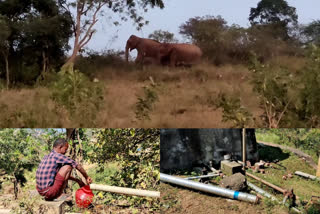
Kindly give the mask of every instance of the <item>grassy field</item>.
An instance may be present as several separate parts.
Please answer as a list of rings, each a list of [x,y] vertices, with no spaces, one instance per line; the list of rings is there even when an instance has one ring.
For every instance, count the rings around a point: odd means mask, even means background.
[[[200,128],[209,127],[229,127],[233,125],[231,122],[221,122],[222,118],[222,110],[216,108],[218,94],[222,92],[234,96],[241,98],[241,104],[251,112],[254,116],[258,117],[262,111],[259,106],[257,96],[252,92],[252,88],[249,82],[250,76],[249,72],[245,66],[235,66],[227,65],[220,67],[209,65],[199,65],[190,69],[179,68],[175,69],[156,67],[146,67],[142,70],[137,68],[130,71],[126,70],[107,68],[97,71],[94,75],[105,88],[103,96],[104,98],[101,109],[93,114],[97,116],[93,122],[88,118],[83,121],[71,116],[66,108],[58,104],[51,99],[51,90],[45,87],[15,89],[0,92],[0,106],[3,113],[0,115],[0,127],[74,127],[94,125],[96,127],[181,127],[189,128],[194,127]],[[157,86],[154,90],[158,98],[149,114],[150,119],[138,120],[135,113],[138,99],[145,96],[143,87],[150,87],[151,82],[150,76]]]
[[[288,207],[267,199],[262,200],[258,205],[223,198],[218,196],[187,189],[163,183],[161,183],[161,210],[165,213],[246,213],[250,214],[257,213],[278,213],[280,214],[289,212]],[[271,183],[288,190],[293,188],[294,192],[299,199],[299,209],[309,213],[320,213],[318,212],[312,212],[316,209],[320,208],[320,207],[312,208],[311,196],[319,196],[320,190],[320,182],[309,180],[296,176],[290,179],[284,180],[283,176],[296,171],[302,171],[311,174],[315,174],[315,170],[313,169],[303,160],[291,153],[277,148],[269,147],[259,148],[260,159],[271,161],[277,159],[280,161],[276,164],[274,164],[274,168],[265,168],[266,174],[256,173],[249,170],[249,172]],[[251,178],[247,177],[249,181],[255,184],[276,197],[281,203],[283,198],[282,193],[277,192],[271,188],[258,182]],[[218,180],[212,180],[213,183],[218,184]]]
[[[269,142],[271,143],[288,146],[294,148],[295,148],[294,144],[290,142],[289,141],[284,143],[280,141],[280,137],[274,133],[270,132],[260,132],[259,129],[256,132],[256,137],[257,141]],[[298,149],[311,156],[314,162],[317,163],[318,163],[318,158],[319,158],[314,150],[306,149],[302,146],[298,148]]]
[[[98,81],[104,88],[102,106],[96,111],[89,110],[85,111],[86,105],[82,107],[82,112],[72,115],[66,107],[52,100],[52,90],[43,84],[33,87],[7,90],[0,91],[0,107],[3,113],[0,117],[0,127],[86,127],[90,126],[99,127],[160,127],[164,128],[177,127],[193,128],[222,127],[233,127],[238,125],[229,120],[222,122],[223,116],[223,109],[218,107],[220,93],[235,99],[240,99],[240,105],[252,115],[252,120],[246,126],[257,127],[262,127],[266,125],[261,117],[263,113],[258,95],[253,90],[252,81],[252,74],[248,69],[248,65],[227,65],[216,66],[209,64],[201,64],[190,68],[173,68],[150,66],[141,67],[132,65],[128,66],[122,65],[94,68],[92,72],[82,71],[88,75],[91,80]],[[277,67],[286,66],[294,78],[305,63],[304,59],[293,57],[277,57],[268,63]],[[150,104],[150,108],[146,113],[150,119],[138,119],[136,114],[138,101],[145,98],[145,106]],[[146,97],[145,87],[151,88],[157,99],[151,103]],[[56,90],[65,90],[64,85]],[[150,86],[155,83],[155,88]],[[82,69],[90,69],[89,64],[88,67]],[[95,117],[91,118],[93,113]]]

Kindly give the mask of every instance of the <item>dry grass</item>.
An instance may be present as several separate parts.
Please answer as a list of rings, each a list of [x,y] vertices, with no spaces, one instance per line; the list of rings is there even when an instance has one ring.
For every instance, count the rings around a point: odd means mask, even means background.
[[[70,121],[68,119],[68,113],[64,109],[59,107],[50,99],[49,92],[46,88],[38,88],[34,89],[27,89],[4,91],[0,92],[0,106],[1,110],[0,121],[0,127],[26,127],[30,128],[37,127],[66,127],[70,125]]]
[[[93,76],[99,79],[106,87],[106,91],[104,95],[104,106],[100,112],[97,112],[96,127],[159,127],[163,128],[178,127],[192,128],[221,127],[230,127],[234,124],[221,122],[222,118],[222,110],[215,108],[216,100],[219,93],[224,93],[231,96],[240,97],[242,105],[257,118],[262,114],[262,110],[259,105],[259,101],[256,95],[252,91],[252,87],[250,83],[250,73],[245,66],[226,65],[219,67],[206,64],[202,64],[191,68],[176,68],[178,69],[155,67],[145,67],[144,69],[135,67],[124,68],[124,67],[116,69],[108,67],[103,70],[96,73]],[[68,126],[77,127],[81,124],[86,124],[86,121],[79,122],[73,118],[69,117],[66,111],[53,102],[50,98],[50,92],[45,88],[38,88],[34,89],[29,89],[5,91],[0,93],[0,107],[4,113],[0,117],[0,127],[64,127]],[[155,103],[153,111],[149,115],[151,120],[140,121],[136,119],[135,112],[135,106],[138,100],[137,97],[143,96],[143,86],[147,86],[151,84],[150,76],[158,86],[156,92],[160,100]],[[303,64],[301,60],[297,60],[293,66],[297,69]],[[291,59],[278,59],[278,62],[288,64]],[[255,123],[259,124],[259,120]]]
[[[239,94],[250,94],[253,96],[244,96],[244,103],[253,103],[253,105],[246,106],[254,112],[259,112],[256,103],[256,99],[252,93],[251,88],[248,82],[248,73],[247,69],[241,66],[232,67],[232,66],[219,67],[204,65],[200,65],[191,69],[173,69],[152,67],[125,73],[124,71],[118,71],[117,76],[113,70],[107,70],[98,74],[98,78],[105,82],[107,87],[106,102],[106,107],[101,116],[99,124],[118,127],[136,126],[141,127],[183,127],[187,128],[196,127],[222,127],[231,126],[231,124],[221,123],[222,113],[220,109],[214,109],[213,104],[217,96],[221,91],[230,94],[236,93]],[[137,121],[134,112],[135,104],[137,101],[137,96],[142,96],[143,92],[142,87],[151,84],[150,75],[158,86],[157,93],[160,101],[156,103],[154,109],[150,115],[151,121]]]

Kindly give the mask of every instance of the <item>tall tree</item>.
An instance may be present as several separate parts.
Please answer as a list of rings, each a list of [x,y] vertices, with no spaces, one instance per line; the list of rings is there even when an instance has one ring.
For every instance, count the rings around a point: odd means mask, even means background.
[[[6,80],[6,86],[8,90],[10,82],[9,73],[9,63],[8,59],[9,51],[9,43],[8,39],[11,33],[10,29],[4,17],[0,17],[0,30],[1,28],[0,35],[0,51],[3,56],[3,58],[5,62]]]
[[[320,20],[316,20],[307,25],[303,28],[303,33],[306,37],[306,41],[307,43],[311,43],[316,45],[320,45]]]
[[[226,21],[220,16],[215,17],[213,16],[204,16],[200,17],[191,18],[180,26],[180,34],[199,46],[203,52],[205,57],[216,64],[220,64],[227,61],[230,63],[231,58],[236,59],[246,55],[243,50],[246,43],[245,31],[237,25],[228,26]]]
[[[298,16],[296,13],[296,8],[289,6],[286,0],[261,0],[258,4],[256,8],[251,8],[249,18],[250,23],[253,25],[273,25],[274,29],[279,31],[277,35],[281,35],[284,38],[288,38],[289,31],[288,26],[297,24]]]
[[[102,15],[103,9],[109,9],[113,13],[118,13],[122,21],[128,20],[128,17],[134,21],[140,29],[144,24],[147,24],[148,22],[144,20],[142,16],[138,15],[138,8],[141,8],[145,11],[147,11],[148,6],[154,7],[156,6],[161,8],[165,7],[162,0],[128,0],[124,1],[120,0],[97,0],[93,1],[89,0],[74,0],[70,2],[64,1],[59,1],[61,6],[69,10],[71,17],[72,15],[71,8],[75,8],[75,16],[73,17],[74,25],[74,40],[73,51],[71,55],[63,67],[68,68],[69,66],[73,67],[76,57],[80,50],[85,47],[91,39],[93,35],[96,31],[94,27],[98,21],[99,15]],[[119,22],[114,22],[115,25],[119,24]]]
[[[15,61],[12,64],[11,72],[15,71],[16,76],[21,76],[23,72],[30,72],[34,77],[48,70],[49,64],[58,64],[62,60],[64,53],[68,48],[68,41],[72,33],[71,25],[72,21],[69,15],[69,12],[59,6],[55,0],[35,0],[31,1],[11,0],[0,1],[0,13],[7,21],[7,23],[11,32],[8,41],[9,48],[8,61]]]
[[[160,42],[171,43],[175,43],[179,41],[174,37],[174,34],[169,32],[169,31],[160,30],[156,30],[151,34],[149,34],[148,38],[156,40]]]

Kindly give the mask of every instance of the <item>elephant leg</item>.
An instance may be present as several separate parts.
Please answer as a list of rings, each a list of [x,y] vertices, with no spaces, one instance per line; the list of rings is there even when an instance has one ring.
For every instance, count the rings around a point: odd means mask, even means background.
[[[143,53],[139,52],[135,61],[135,63],[143,63],[143,57],[144,59]]]
[[[172,51],[170,58],[170,65],[171,67],[175,67],[176,65],[177,56],[175,51]]]

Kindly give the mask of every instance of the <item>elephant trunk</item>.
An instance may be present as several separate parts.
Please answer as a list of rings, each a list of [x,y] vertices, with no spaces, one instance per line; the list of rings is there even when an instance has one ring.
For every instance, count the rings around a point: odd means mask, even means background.
[[[127,42],[125,50],[125,56],[126,62],[128,62],[129,50],[129,46]]]

